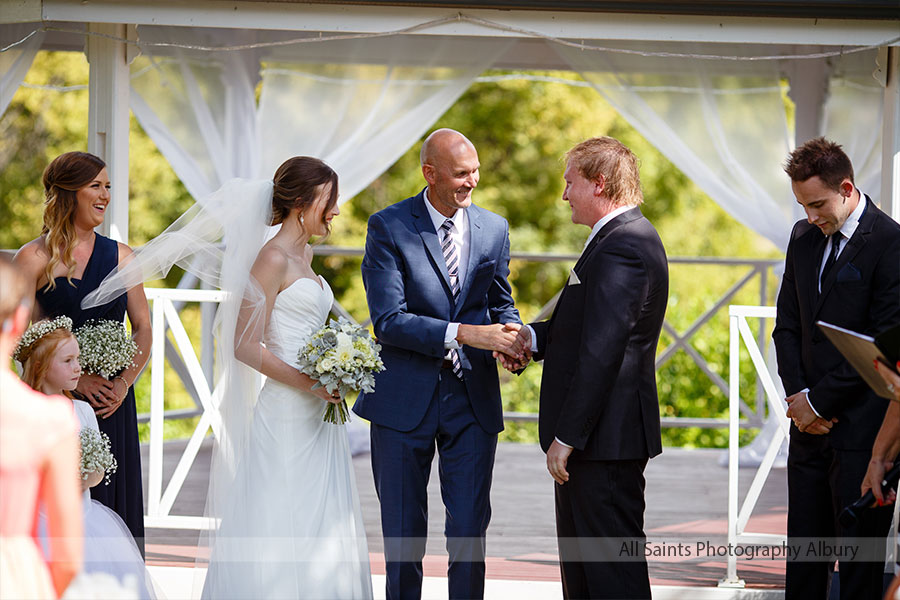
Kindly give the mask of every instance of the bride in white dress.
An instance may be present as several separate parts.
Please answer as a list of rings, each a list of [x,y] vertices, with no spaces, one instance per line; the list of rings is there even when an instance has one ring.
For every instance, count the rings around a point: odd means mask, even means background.
[[[272,182],[234,180],[187,212],[158,237],[136,252],[134,261],[104,282],[82,305],[98,304],[136,283],[164,275],[174,262],[227,293],[216,314],[216,387],[213,393],[215,442],[206,511],[213,524],[208,541],[202,541],[197,565],[202,567],[208,544],[209,564],[201,595],[209,599],[370,599],[372,591],[367,548],[346,427],[322,421],[328,402],[340,402],[295,368],[297,352],[307,337],[325,324],[334,298],[326,281],[312,271],[310,237],[327,235],[331,221],[337,214],[337,174],[321,160],[297,156],[280,165]],[[272,224],[281,228],[266,242]],[[216,243],[221,237],[225,243],[224,257]],[[260,373],[267,379],[260,390]]]
[[[250,271],[265,303],[245,300],[238,319],[241,327],[254,331],[257,308],[263,312],[263,345],[251,334],[243,335],[234,348],[237,358],[268,377],[257,400],[242,458],[237,463],[235,479],[221,514],[221,523],[215,538],[202,597],[217,600],[227,598],[372,598],[367,550],[346,428],[322,421],[327,402],[340,402],[320,387],[311,391],[314,381],[295,368],[297,353],[308,336],[325,324],[334,298],[326,281],[311,269],[312,250],[307,243],[311,235],[326,236],[331,219],[337,215],[337,177],[323,162],[308,158],[296,158],[284,163],[274,177],[273,224],[282,223],[279,232],[262,247]]]

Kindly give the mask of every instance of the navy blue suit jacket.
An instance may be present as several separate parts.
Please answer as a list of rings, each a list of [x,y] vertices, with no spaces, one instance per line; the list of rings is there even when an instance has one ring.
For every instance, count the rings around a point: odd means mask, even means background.
[[[423,192],[380,211],[369,217],[365,254],[362,264],[362,276],[376,336],[381,345],[385,371],[376,374],[374,392],[360,395],[353,409],[356,414],[376,424],[402,431],[411,431],[421,422],[438,384],[441,366],[445,354],[444,337],[449,322],[479,325],[521,321],[512,299],[508,276],[509,249],[508,224],[502,217],[472,204],[467,210],[470,228],[468,269],[456,304],[452,299],[448,273],[434,226],[426,207]],[[463,346],[460,351],[463,378],[474,415],[485,432],[496,433],[503,429],[502,409],[496,360],[489,351]]]

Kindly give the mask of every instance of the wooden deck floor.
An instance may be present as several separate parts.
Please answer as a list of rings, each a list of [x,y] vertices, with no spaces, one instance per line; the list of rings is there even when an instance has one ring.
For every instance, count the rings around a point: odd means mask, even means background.
[[[697,544],[709,543],[715,548],[726,544],[727,514],[727,469],[718,465],[722,450],[688,450],[669,448],[648,464],[645,523],[648,540],[661,546],[682,543],[693,551],[690,558],[649,558],[650,572],[653,585],[714,587],[725,574],[725,557],[697,555]],[[492,491],[493,514],[488,533],[487,578],[559,581],[554,519],[552,481],[546,471],[543,452],[535,445],[505,443],[498,446]],[[787,500],[785,471],[773,469],[746,530],[763,533],[785,533]],[[147,533],[148,564],[192,567],[196,548],[197,532],[154,528]],[[368,454],[355,457],[354,463],[374,573],[384,573],[379,511]],[[427,576],[446,576],[446,561],[443,537],[443,511],[435,466],[429,488],[429,540],[424,568]],[[211,443],[206,441],[174,506],[171,514],[200,515],[205,499]],[[759,559],[738,561],[738,573],[750,589],[783,589],[784,560]],[[163,481],[167,481],[185,445],[183,441],[166,442]],[[740,475],[742,495],[746,493],[756,469],[746,469]],[[145,486],[147,461],[144,447]]]

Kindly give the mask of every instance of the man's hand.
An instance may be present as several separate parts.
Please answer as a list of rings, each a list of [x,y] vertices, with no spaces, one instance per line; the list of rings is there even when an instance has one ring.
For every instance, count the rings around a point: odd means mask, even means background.
[[[518,331],[519,324],[514,323],[483,325],[460,324],[456,339],[461,344],[502,353],[521,361],[525,356],[525,349]]]
[[[547,467],[550,474],[558,484],[562,485],[569,480],[569,475],[566,469],[567,461],[573,450],[573,449],[565,446],[554,440],[549,448],[547,452]]]
[[[893,465],[892,461],[887,461],[882,458],[873,457],[870,461],[865,475],[861,485],[861,496],[871,489],[876,499],[877,505],[881,506],[893,503],[896,499],[896,493],[893,489],[886,499],[882,492],[882,482],[886,471],[890,469]]]
[[[794,423],[797,428],[802,432],[818,435],[828,434],[838,419],[826,420],[817,416],[810,405],[807,396],[807,392],[800,392],[785,399],[789,406],[786,414]]]
[[[524,349],[522,358],[514,357],[495,350],[493,353],[494,358],[498,359],[503,367],[511,372],[515,372],[524,368],[531,359],[531,337],[529,329],[518,323],[506,323],[503,327],[507,330],[516,332]]]

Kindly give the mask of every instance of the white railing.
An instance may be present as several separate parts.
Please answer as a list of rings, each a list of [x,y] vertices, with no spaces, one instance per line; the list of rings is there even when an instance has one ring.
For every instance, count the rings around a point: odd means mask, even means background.
[[[779,544],[787,539],[785,535],[746,532],[745,528],[784,440],[788,438],[790,421],[786,414],[786,405],[757,344],[757,340],[746,318],[775,318],[776,307],[730,305],[729,310],[729,406],[728,479],[728,542],[731,547],[740,543],[757,544]],[[746,347],[765,394],[770,419],[776,419],[778,424],[743,502],[739,504],[739,440],[741,408],[740,385],[740,348],[742,343]],[[745,582],[737,577],[737,554],[731,551],[728,555],[726,577],[719,582],[720,587],[743,587]]]
[[[194,461],[205,436],[210,427],[216,432],[218,425],[214,417],[213,400],[216,390],[211,390],[208,381],[175,306],[175,302],[219,303],[224,297],[224,292],[213,290],[146,288],[145,293],[152,306],[152,327],[153,335],[151,363],[150,440],[149,449],[147,513],[144,520],[147,527],[203,529],[208,527],[210,521],[201,516],[178,516],[169,514]],[[174,341],[202,407],[200,418],[167,485],[163,488],[163,450],[166,343],[167,328],[172,332]]]
[[[748,323],[747,318],[775,319],[777,308],[769,306],[752,306],[730,305],[729,310],[730,333],[729,338],[729,412],[728,473],[728,542],[730,547],[740,544],[755,544],[776,545],[787,541],[787,535],[747,532],[746,527],[780,449],[790,433],[790,420],[786,415],[787,406],[780,386],[776,384],[757,344],[757,340]],[[747,349],[758,378],[763,387],[769,411],[769,419],[775,419],[778,424],[769,442],[763,459],[742,502],[739,495],[739,442],[741,399],[740,394],[740,353],[741,343]],[[728,552],[726,577],[719,582],[720,587],[744,587],[744,582],[737,576],[737,552]],[[898,507],[895,505],[894,518],[891,531],[887,538],[886,572],[891,572],[894,558],[898,527]]]

